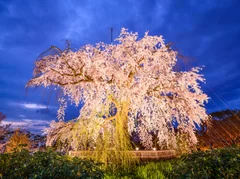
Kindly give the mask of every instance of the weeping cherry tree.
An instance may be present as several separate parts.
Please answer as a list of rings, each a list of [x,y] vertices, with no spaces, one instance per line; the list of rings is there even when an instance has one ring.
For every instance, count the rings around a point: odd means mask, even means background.
[[[124,27],[115,43],[111,44],[106,44],[101,42],[94,45],[86,45],[82,47],[77,51],[73,51],[68,48],[64,51],[56,47],[50,48],[57,53],[44,55],[35,62],[34,77],[27,83],[27,87],[42,86],[45,88],[54,87],[61,90],[64,95],[59,99],[60,105],[58,112],[58,116],[59,122],[53,122],[50,128],[46,130],[48,136],[48,145],[52,145],[58,139],[65,141],[66,146],[71,146],[71,149],[78,149],[82,141],[85,140],[87,144],[84,148],[96,146],[96,141],[103,137],[98,136],[110,136],[107,140],[110,146],[123,150],[117,147],[123,141],[124,137],[130,136],[133,132],[137,134],[143,146],[149,148],[153,148],[153,135],[157,137],[157,141],[158,145],[175,146],[177,142],[175,131],[176,128],[189,136],[189,144],[193,145],[197,143],[197,139],[195,133],[195,125],[205,122],[208,118],[204,105],[208,101],[208,97],[201,89],[199,83],[205,80],[199,72],[202,68],[196,67],[188,71],[173,70],[177,62],[177,52],[166,45],[162,36],[151,36],[146,32],[143,38],[139,38],[137,33],[128,32]],[[63,122],[64,118],[65,110],[69,101],[78,106],[82,101],[84,104],[77,119],[69,122]],[[172,125],[174,120],[178,125]]]

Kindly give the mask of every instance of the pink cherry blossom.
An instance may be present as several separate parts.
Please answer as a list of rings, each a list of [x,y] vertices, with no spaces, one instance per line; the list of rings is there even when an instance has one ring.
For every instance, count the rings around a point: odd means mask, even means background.
[[[112,103],[113,99],[120,103],[125,101],[129,102],[128,130],[130,135],[134,131],[138,133],[143,145],[148,148],[152,148],[152,132],[157,135],[159,145],[164,144],[175,144],[176,140],[174,130],[171,123],[174,118],[178,123],[178,128],[190,135],[190,143],[196,144],[197,140],[195,134],[195,123],[200,124],[208,119],[204,105],[208,100],[208,96],[204,94],[200,87],[199,82],[204,82],[205,80],[199,72],[202,68],[197,67],[187,71],[175,71],[174,68],[177,62],[177,52],[166,45],[162,36],[151,36],[146,33],[144,37],[140,39],[137,33],[129,32],[123,28],[120,35],[113,44],[106,44],[101,42],[95,45],[86,45],[76,51],[55,49],[57,53],[43,57],[35,63],[34,76],[28,83],[27,86],[38,86],[49,87],[53,85],[62,90],[66,99],[77,105],[83,100],[84,105],[78,118],[79,121],[83,118],[92,121],[93,126],[89,125],[87,127],[94,129],[96,136],[101,131],[101,127],[96,126],[96,120],[98,124],[104,124],[107,119],[95,114],[102,113],[108,114],[110,103]],[[58,112],[58,118],[62,120],[67,103],[60,98],[61,106]],[[108,99],[110,95],[112,99]],[[140,117],[136,117],[138,113]]]

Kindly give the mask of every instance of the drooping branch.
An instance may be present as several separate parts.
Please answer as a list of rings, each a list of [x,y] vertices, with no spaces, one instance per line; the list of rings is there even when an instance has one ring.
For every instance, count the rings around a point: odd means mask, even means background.
[[[56,51],[56,54],[44,56],[36,62],[34,73],[34,78],[29,81],[27,86],[42,86],[47,87],[53,85],[58,86],[69,100],[77,105],[83,100],[84,105],[78,119],[82,118],[97,121],[102,125],[113,119],[112,116],[105,118],[96,114],[102,112],[99,106],[108,106],[111,100],[107,96],[112,96],[116,101],[123,102],[129,102],[128,131],[137,131],[144,146],[151,147],[151,134],[154,133],[158,136],[159,144],[167,143],[175,141],[171,124],[173,119],[176,119],[183,131],[188,132],[192,143],[197,142],[194,132],[195,128],[194,123],[200,123],[208,119],[204,105],[208,100],[208,96],[204,94],[199,85],[199,82],[204,82],[204,78],[199,74],[200,68],[193,68],[188,71],[178,71],[174,70],[177,63],[177,59],[178,53],[171,48],[171,44],[165,44],[162,36],[149,36],[147,32],[142,39],[139,39],[137,33],[131,33],[124,29],[116,40],[120,43],[114,44],[110,44],[99,43],[95,45],[86,45],[75,52],[68,49],[63,51],[56,47],[51,47],[51,49]],[[136,117],[140,110],[141,115],[141,119]],[[104,109],[105,114],[108,114],[108,109]],[[118,109],[121,106],[116,105]],[[99,132],[96,128],[96,134]]]

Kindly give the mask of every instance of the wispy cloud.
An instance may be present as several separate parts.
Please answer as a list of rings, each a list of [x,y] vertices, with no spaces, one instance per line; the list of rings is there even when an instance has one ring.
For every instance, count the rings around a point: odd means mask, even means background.
[[[28,109],[32,109],[36,110],[40,109],[38,110],[45,109],[54,108],[56,107],[41,104],[35,103],[19,102],[12,102],[12,101],[8,103],[12,106],[16,106]]]
[[[44,105],[33,103],[25,103],[20,105],[24,106],[25,108],[32,109],[46,109],[47,107],[48,106]]]
[[[30,131],[36,132],[36,130],[41,133],[41,131],[45,128],[49,126],[50,122],[51,121],[36,119],[27,119],[15,120],[10,118],[10,119],[7,120],[2,122],[3,125],[6,125],[11,124],[11,126],[13,129],[17,128],[21,128],[26,129]]]

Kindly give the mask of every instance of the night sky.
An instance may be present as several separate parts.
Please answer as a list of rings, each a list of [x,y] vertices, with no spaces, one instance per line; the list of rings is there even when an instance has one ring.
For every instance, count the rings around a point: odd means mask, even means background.
[[[122,27],[128,28],[131,31],[138,31],[141,38],[145,31],[149,30],[150,35],[162,35],[167,42],[173,42],[173,48],[179,51],[183,55],[190,58],[189,66],[205,66],[202,72],[206,79],[206,84],[202,84],[203,91],[211,97],[207,105],[208,112],[217,111],[221,109],[233,109],[240,108],[240,45],[240,1],[238,0],[174,0],[70,0],[0,0],[0,105],[0,112],[7,114],[7,119],[4,124],[11,123],[15,126],[24,126],[34,132],[38,132],[50,123],[50,121],[56,119],[56,113],[58,106],[54,95],[49,92],[39,89],[29,89],[26,94],[25,84],[32,76],[34,62],[40,53],[46,50],[52,45],[64,47],[66,39],[70,40],[74,49],[77,49],[83,45],[88,44],[92,44],[101,41],[110,43],[110,28],[113,28],[113,38],[117,37]],[[77,115],[78,109],[72,106],[67,113],[67,118],[70,119]]]

